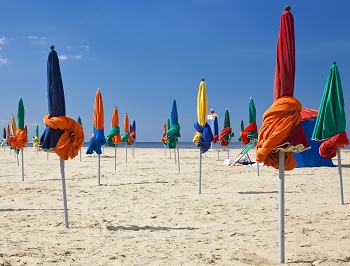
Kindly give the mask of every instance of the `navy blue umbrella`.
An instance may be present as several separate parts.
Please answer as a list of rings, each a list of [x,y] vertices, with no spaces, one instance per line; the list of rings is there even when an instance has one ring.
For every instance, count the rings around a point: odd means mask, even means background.
[[[60,69],[58,56],[52,45],[50,48],[51,50],[48,57],[47,68],[47,83],[48,101],[49,117],[66,116],[65,105],[65,101],[62,81]],[[46,150],[54,150],[56,145],[64,131],[59,129],[53,129],[47,126],[40,140],[41,147]],[[68,228],[68,213],[66,193],[65,177],[64,168],[64,161],[60,156],[60,162],[63,200],[64,218],[64,223],[66,228]]]
[[[50,117],[62,116],[66,116],[65,104],[65,100],[62,80],[58,56],[53,46],[50,46],[51,51],[48,56],[47,67],[47,85],[48,105],[48,109]],[[59,129],[51,129],[47,125],[40,139],[40,144],[42,149],[47,150],[53,150],[60,138],[64,131]]]

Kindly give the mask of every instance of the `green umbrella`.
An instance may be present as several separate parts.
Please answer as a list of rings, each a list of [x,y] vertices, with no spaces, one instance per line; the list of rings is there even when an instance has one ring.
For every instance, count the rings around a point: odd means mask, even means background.
[[[80,117],[80,115],[77,120],[77,121],[82,127],[82,121]]]
[[[241,125],[240,123],[241,130],[241,134],[244,130],[245,129],[243,120],[241,120]],[[239,142],[242,142],[242,138],[241,135],[238,139]]]
[[[18,106],[17,121],[17,125],[18,125],[17,127],[22,130],[24,129],[24,116],[25,112],[22,98],[20,98]]]
[[[337,155],[338,159],[339,186],[340,190],[341,204],[344,204],[342,177],[341,159],[340,146],[348,145],[349,142],[347,138],[345,130],[346,126],[346,121],[344,107],[344,101],[340,76],[335,61],[331,66],[325,86],[321,102],[312,137],[313,140],[324,141],[319,148],[320,154],[324,157],[323,153],[326,149],[331,155],[330,157]]]
[[[36,129],[36,137],[39,137],[39,126],[37,124]]]
[[[224,127],[220,135],[221,145],[224,146],[228,146],[229,143],[231,139],[234,135],[230,126],[230,118],[228,109],[226,107],[226,109],[224,117]]]
[[[325,86],[323,96],[321,102],[312,137],[313,140],[324,140],[332,137],[340,133],[345,131],[346,125],[346,121],[344,107],[344,101],[342,87],[339,73],[338,68],[334,62],[330,69],[330,70]]]
[[[256,124],[256,110],[254,102],[252,98],[250,98],[249,106],[248,119],[249,124],[252,123]],[[248,133],[248,137],[252,140],[257,140],[258,138],[258,132],[256,131],[249,131]]]

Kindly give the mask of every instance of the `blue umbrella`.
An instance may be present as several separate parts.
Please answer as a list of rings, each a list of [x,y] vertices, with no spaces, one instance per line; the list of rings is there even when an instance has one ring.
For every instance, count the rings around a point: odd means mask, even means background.
[[[48,109],[50,117],[64,116],[66,115],[65,104],[65,100],[62,80],[59,62],[58,56],[52,45],[51,47],[51,51],[49,54],[47,64],[47,85],[48,105]],[[47,126],[46,127],[40,139],[40,144],[43,150],[53,150],[60,138],[63,133],[63,130],[57,129],[53,129]]]
[[[40,141],[43,149],[50,150],[54,150],[60,158],[61,177],[62,185],[62,193],[64,213],[64,223],[66,228],[68,228],[68,216],[64,166],[64,160],[75,157],[82,145],[84,140],[84,134],[81,125],[71,118],[65,116],[65,103],[63,87],[59,63],[58,56],[54,49],[54,46],[50,46],[51,52],[49,53],[47,65],[48,95],[48,99],[49,115],[44,116],[44,121],[46,127]]]

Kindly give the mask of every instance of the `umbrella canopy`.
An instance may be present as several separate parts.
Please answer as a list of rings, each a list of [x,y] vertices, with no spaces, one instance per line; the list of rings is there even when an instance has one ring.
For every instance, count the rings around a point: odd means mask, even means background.
[[[80,115],[77,120],[77,121],[82,127],[82,121]]]
[[[197,98],[197,121],[194,125],[196,132],[193,139],[193,143],[198,145],[201,154],[202,154],[208,151],[210,148],[213,137],[211,129],[207,122],[206,122],[208,110],[208,100],[206,90],[206,85],[204,81],[204,79],[202,79],[199,86]]]
[[[49,116],[53,117],[66,116],[65,99],[62,80],[59,61],[58,56],[53,46],[48,56],[47,67],[47,84],[48,106]],[[40,139],[40,143],[43,150],[54,150],[60,138],[63,133],[63,130],[50,128],[47,125]]]
[[[257,140],[258,138],[257,128],[256,121],[256,110],[254,102],[252,98],[250,98],[248,114],[248,120],[249,124],[248,125],[243,131],[241,134],[242,140],[242,142],[246,145],[251,141]]]
[[[245,128],[244,126],[244,122],[245,121],[241,120],[240,129],[241,129],[240,136],[238,139],[239,142],[242,142],[242,134]]]
[[[165,122],[164,121],[163,128],[163,134],[160,140],[160,141],[164,143],[165,146],[167,143],[166,137],[167,127]]]
[[[3,139],[6,139],[6,129],[4,127],[3,132]]]
[[[92,137],[90,139],[86,154],[92,154],[94,150],[99,156],[102,152],[101,146],[105,144],[104,127],[104,113],[102,95],[100,91],[100,89],[98,89],[95,96],[93,119],[94,129]]]
[[[15,136],[10,136],[8,142],[9,145],[16,149],[23,149],[24,145],[28,142],[27,134],[27,130],[25,126],[24,125],[24,114],[25,114],[23,102],[22,98],[20,98],[18,106],[18,112],[17,116],[18,126],[14,135]]]
[[[178,122],[178,115],[176,102],[174,99],[173,103],[172,108],[170,115],[170,127],[167,132],[167,137],[168,147],[171,149],[177,148],[176,147],[178,141],[178,137],[180,137],[180,126]]]
[[[132,125],[131,129],[131,133],[134,133],[132,137],[135,142],[136,138],[136,122],[134,119]]]
[[[136,133],[133,134],[133,132],[130,133],[130,130],[129,117],[127,112],[124,117],[124,132],[121,138],[122,138],[122,142],[131,145],[135,142],[134,141],[133,137]]]
[[[214,132],[213,139],[213,143],[217,143],[219,139],[219,131],[218,124],[218,120],[217,116],[215,116],[214,121]]]
[[[17,129],[16,121],[14,116],[12,113],[11,118],[11,125],[12,135],[13,137],[16,133]]]
[[[33,140],[33,143],[34,147],[38,147],[40,142],[39,135],[39,127],[37,124],[36,129],[36,134]]]
[[[346,120],[344,106],[344,101],[341,81],[338,68],[335,62],[331,66],[328,76],[319,109],[319,111],[312,136],[312,140],[324,141],[320,148],[320,153],[322,157],[329,158],[335,157],[337,150],[336,145],[343,147],[349,143],[345,132],[346,124]]]
[[[220,144],[223,146],[228,146],[232,137],[234,136],[234,132],[233,134],[232,129],[230,126],[230,118],[228,109],[226,107],[224,118],[224,127],[220,134]]]
[[[46,127],[40,139],[41,149],[54,151],[61,159],[66,160],[69,158],[74,158],[83,144],[84,140],[84,135],[82,127],[73,119],[69,117],[66,117],[65,102],[62,79],[61,74],[58,56],[52,45],[51,50],[48,56],[47,67],[47,81],[48,103],[48,108],[49,114],[44,117],[43,120]]]
[[[120,133],[119,120],[119,116],[117,107],[115,107],[113,111],[112,117],[111,128],[106,137],[106,145],[114,147],[118,144],[122,142]]]
[[[258,162],[262,162],[277,169],[279,168],[279,150],[287,152],[285,155],[285,170],[291,170],[295,168],[297,164],[292,152],[299,152],[311,148],[301,124],[301,112],[302,108],[301,104],[297,99],[293,98],[294,91],[295,69],[295,47],[294,24],[294,19],[289,6],[285,10],[281,17],[280,26],[277,43],[277,48],[276,65],[273,97],[275,102],[272,105],[263,115],[263,123],[258,138],[258,143],[256,147],[256,158]]]
[[[7,128],[7,136],[8,138],[11,134],[10,126],[8,123]]]

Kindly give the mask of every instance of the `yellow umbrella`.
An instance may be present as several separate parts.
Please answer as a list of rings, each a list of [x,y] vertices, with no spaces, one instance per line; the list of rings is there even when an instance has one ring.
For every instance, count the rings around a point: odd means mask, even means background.
[[[11,116],[11,123],[12,135],[15,136],[16,134],[16,132],[17,128],[15,119],[13,113]]]
[[[197,101],[197,123],[194,124],[196,131],[195,135],[193,139],[193,143],[198,145],[200,151],[199,158],[199,194],[201,194],[201,174],[202,154],[206,152],[210,149],[213,138],[211,128],[206,121],[208,110],[208,101],[204,79],[203,78],[199,86]]]
[[[206,124],[206,121],[208,109],[208,100],[206,90],[206,85],[204,81],[204,79],[202,79],[201,83],[200,83],[198,92],[197,101],[197,117],[198,121],[197,121],[200,126],[204,128]],[[193,139],[193,143],[196,145],[202,136],[202,132],[201,132],[197,130]]]

